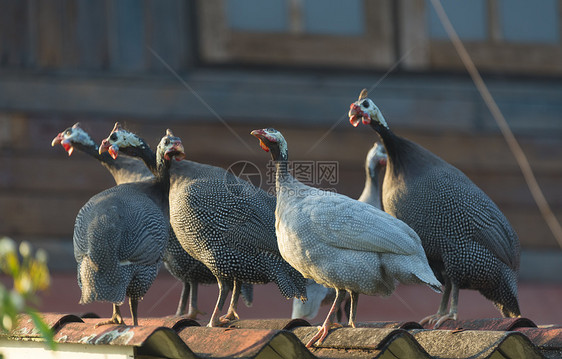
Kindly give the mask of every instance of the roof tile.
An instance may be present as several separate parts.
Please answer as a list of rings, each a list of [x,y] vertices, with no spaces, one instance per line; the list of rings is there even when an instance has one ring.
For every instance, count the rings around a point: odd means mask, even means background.
[[[359,323],[359,328],[341,328],[330,331],[324,342],[309,351],[304,345],[319,329],[304,320],[278,319],[234,321],[228,328],[214,328],[200,327],[198,323],[185,317],[141,318],[139,327],[112,325],[94,327],[101,319],[91,312],[86,319],[70,314],[42,313],[44,320],[56,332],[55,340],[63,346],[69,343],[91,345],[97,347],[84,347],[85,352],[103,345],[132,349],[137,357],[206,358],[264,358],[268,357],[289,358],[348,358],[377,357],[456,358],[481,358],[500,357],[519,358],[562,357],[562,327],[536,327],[533,322],[525,318],[493,319],[447,322],[438,330],[421,329],[416,322],[385,322]],[[0,341],[11,340],[19,341],[24,348],[30,340],[37,341],[39,336],[29,315],[22,315],[15,330],[8,336],[0,337]]]
[[[525,318],[488,318],[484,319],[465,320],[449,321],[445,321],[438,329],[455,330],[463,329],[468,330],[509,331],[525,327],[537,327],[535,323],[529,319]],[[432,329],[432,327],[426,324],[424,329]]]
[[[178,334],[188,346],[197,354],[202,357],[223,358],[268,358],[272,357],[285,358],[312,358],[314,357],[305,347],[291,332],[278,330],[244,329],[228,328],[188,327],[181,330]]]

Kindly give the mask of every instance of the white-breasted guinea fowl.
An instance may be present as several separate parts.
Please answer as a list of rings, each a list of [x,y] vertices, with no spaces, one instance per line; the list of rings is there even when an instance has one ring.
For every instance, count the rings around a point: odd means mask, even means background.
[[[403,222],[373,206],[350,198],[343,195],[306,186],[291,176],[287,171],[288,161],[287,144],[281,133],[273,128],[251,131],[252,135],[258,138],[263,149],[270,152],[276,168],[276,230],[279,247],[284,258],[305,276],[325,286],[336,290],[336,298],[319,332],[307,344],[308,348],[318,341],[322,342],[334,324],[335,311],[345,296],[346,291],[350,293],[351,301],[349,325],[355,328],[355,319],[359,294],[388,296],[393,292],[397,282],[406,283],[426,284],[438,292],[441,284],[435,277],[427,262],[420,240],[416,233]]]
[[[129,297],[133,325],[138,325],[138,303],[150,287],[156,277],[170,234],[167,193],[169,186],[169,156],[181,156],[181,148],[175,143],[159,147],[158,156],[158,169],[154,179],[138,182],[120,184],[94,196],[81,208],[76,219],[73,238],[74,252],[78,265],[78,281],[82,291],[80,303],[85,304],[94,301],[104,301],[113,303],[113,313],[111,319],[96,324],[124,324],[119,307],[123,303],[125,296]]]
[[[172,163],[170,177],[170,216],[173,229],[182,247],[191,255],[205,264],[217,278],[219,289],[219,296],[208,326],[216,326],[238,318],[236,308],[240,291],[252,284],[275,282],[285,297],[305,297],[305,279],[280,256],[275,236],[274,217],[275,199],[249,183],[220,168],[185,160]],[[120,150],[140,157],[148,163],[152,161],[145,142],[134,134],[117,127],[107,140],[107,146],[111,151]],[[233,292],[227,315],[218,318],[231,287]]]
[[[458,294],[460,289],[474,289],[493,302],[504,317],[520,317],[517,295],[517,275],[519,264],[520,247],[518,237],[506,218],[493,201],[465,175],[459,170],[419,145],[395,134],[391,131],[381,112],[371,99],[367,98],[367,91],[363,89],[357,101],[351,104],[349,116],[352,125],[357,126],[361,120],[372,127],[380,136],[388,152],[388,163],[383,185],[382,200],[385,211],[402,220],[412,227],[420,236],[430,264],[435,273],[446,285],[437,314],[422,319],[421,323],[439,327],[445,320],[457,320]],[[452,293],[450,308],[447,313],[448,300]]]
[[[113,159],[108,152],[99,153],[99,147],[84,129],[77,123],[58,134],[52,141],[52,146],[59,144],[65,149],[70,156],[77,149],[97,159],[111,174],[117,184],[136,182],[154,178],[153,174],[139,158],[123,156]],[[177,316],[184,315],[189,301],[189,308],[187,312],[187,318],[196,319],[197,314],[201,313],[197,308],[197,282],[211,284],[217,281],[212,274],[203,264],[187,254],[182,248],[172,230],[170,228],[170,238],[163,255],[163,263],[168,271],[183,284],[182,291],[176,312]]]
[[[380,142],[375,142],[372,148],[368,151],[365,161],[365,167],[366,177],[363,191],[358,200],[372,205],[382,210],[381,199],[381,185],[387,161],[387,155],[384,147]],[[293,301],[292,314],[292,318],[296,318],[313,319],[317,314],[321,305],[329,305],[332,301],[336,291],[332,288],[327,288],[309,279],[309,283],[307,283],[307,295],[308,299],[305,303],[295,299]],[[349,306],[348,297],[346,297],[344,309],[349,317]],[[336,318],[340,321],[342,314],[341,308],[338,308]]]

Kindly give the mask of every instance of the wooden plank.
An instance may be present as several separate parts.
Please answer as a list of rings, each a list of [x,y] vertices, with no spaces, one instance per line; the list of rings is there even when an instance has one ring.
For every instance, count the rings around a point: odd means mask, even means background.
[[[558,45],[526,44],[504,43],[472,43],[468,42],[464,44],[472,58],[477,68],[484,71],[492,71],[506,73],[551,75],[562,74],[562,48]],[[442,70],[464,70],[464,66],[460,60],[456,51],[450,42],[446,41],[437,41],[433,40],[430,44],[430,54],[431,68]]]
[[[109,65],[107,22],[106,1],[77,0],[77,22],[76,35],[78,43],[78,47],[80,63],[79,67],[82,69],[107,69]]]
[[[71,158],[52,158],[21,156],[0,157],[0,167],[2,171],[0,178],[0,189],[11,191],[35,191],[65,193],[69,195],[92,195],[114,185],[113,179],[105,168],[95,160],[81,153],[74,153]],[[61,157],[68,157],[61,153]],[[62,148],[56,150],[60,152]]]
[[[29,53],[27,53],[29,32],[28,21],[28,2],[16,0],[3,0],[1,3],[2,11],[0,11],[0,66],[10,68],[18,68],[25,67]]]
[[[397,4],[398,8],[399,34],[400,39],[399,44],[399,59],[403,59],[401,66],[410,70],[427,70],[429,63],[429,42],[427,24],[426,6],[432,6],[424,0],[412,0],[410,1],[402,1]]]
[[[146,42],[144,18],[144,2],[133,0],[119,0],[108,3],[108,25],[111,68],[117,71],[132,72],[144,70],[147,62]]]
[[[78,24],[78,20],[77,16],[78,10],[78,4],[76,0],[63,0],[62,5],[62,11],[64,15],[62,21],[62,26],[63,28],[62,35],[63,66],[66,68],[75,69],[79,67],[80,63],[80,54],[81,54],[79,41],[77,32]]]
[[[38,65],[43,68],[59,68],[63,62],[63,19],[64,15],[63,8],[63,0],[49,0],[45,1],[36,1],[34,4],[34,9],[36,12],[37,24],[35,37],[37,38],[36,47]]]
[[[46,196],[35,193],[24,194],[18,193],[8,193],[0,192],[0,233],[15,238],[19,236],[50,236],[71,237],[73,232],[74,220],[79,210],[90,197],[84,197],[80,198],[74,197],[69,198],[63,195],[53,196]]]
[[[186,33],[187,29],[185,28],[186,14],[184,7],[185,2],[180,0],[169,0],[165,1],[151,0],[145,1],[145,14],[147,34],[146,42],[168,65],[177,71],[184,70],[186,65]],[[156,58],[151,53],[147,53],[150,69],[168,73],[168,69]]]

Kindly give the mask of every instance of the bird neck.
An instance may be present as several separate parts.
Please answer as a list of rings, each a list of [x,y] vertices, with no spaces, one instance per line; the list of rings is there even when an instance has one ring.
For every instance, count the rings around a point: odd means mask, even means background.
[[[158,156],[156,162],[156,171],[152,173],[156,176],[156,182],[161,188],[164,194],[167,195],[169,191],[170,185],[170,172],[171,160],[167,160],[160,156]]]
[[[384,145],[387,152],[388,160],[387,169],[385,170],[395,173],[400,170],[403,170],[404,165],[402,155],[406,151],[405,147],[409,147],[409,142],[403,138],[394,134],[389,128],[380,124],[373,120],[370,124],[373,129],[377,132],[382,140]]]
[[[156,155],[144,141],[143,141],[141,146],[135,148],[135,153],[131,155],[141,158],[150,171],[152,172],[154,176],[158,177],[158,172],[159,172],[158,168]]]
[[[373,205],[378,208],[381,208],[382,188],[382,182],[381,180],[384,167],[377,165],[373,168],[369,167],[367,163],[366,168],[366,176],[365,185],[362,193],[360,197],[359,196],[359,201],[365,202]]]

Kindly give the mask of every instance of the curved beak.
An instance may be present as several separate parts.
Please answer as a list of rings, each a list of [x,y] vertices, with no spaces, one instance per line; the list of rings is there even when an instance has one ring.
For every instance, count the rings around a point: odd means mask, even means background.
[[[101,143],[99,149],[99,154],[101,154],[106,151],[108,151],[110,155],[114,160],[118,157],[119,149],[117,146],[111,145],[108,139],[106,137]]]
[[[168,162],[172,158],[176,159],[176,161],[180,161],[184,159],[185,159],[186,156],[184,150],[183,144],[179,141],[174,141],[171,145],[171,147],[165,152],[164,157]]]
[[[70,142],[71,141],[66,140],[61,132],[53,139],[51,145],[54,146],[58,144],[60,144],[68,154],[68,156],[71,156],[74,150],[74,148]]]
[[[61,131],[52,141],[51,146],[55,147],[54,146],[61,143],[64,138],[63,137],[63,136]]]
[[[264,151],[269,152],[269,147],[264,143],[263,139],[265,136],[265,131],[262,129],[258,130],[254,130],[250,132],[251,135],[259,139],[260,142],[260,146]]]
[[[351,104],[350,109],[348,114],[350,122],[354,127],[357,127],[362,118],[364,124],[368,124],[371,122],[371,118],[369,114],[361,110],[360,106],[356,103],[355,102]]]

